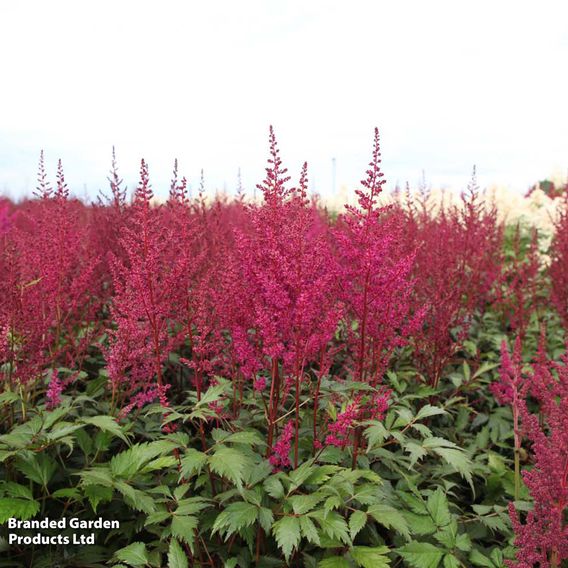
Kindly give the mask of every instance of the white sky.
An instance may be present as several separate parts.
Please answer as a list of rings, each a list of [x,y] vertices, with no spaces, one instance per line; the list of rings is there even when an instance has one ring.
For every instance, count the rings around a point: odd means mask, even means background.
[[[34,190],[39,152],[43,147],[53,179],[58,157],[62,158],[69,186],[80,196],[86,189],[91,197],[105,186],[113,143],[116,147],[120,170],[131,189],[135,186],[140,157],[147,159],[156,194],[166,195],[174,157],[180,160],[180,170],[196,189],[202,167],[207,186],[234,190],[239,166],[246,191],[263,179],[269,123],[274,125],[285,164],[295,177],[304,159],[309,163],[313,187],[323,195],[331,191],[332,157],[337,159],[337,184],[355,185],[362,177],[370,156],[374,125],[381,130],[384,172],[391,188],[395,182],[416,184],[424,168],[429,183],[464,188],[475,162],[481,184],[507,183],[524,191],[531,182],[568,169],[568,4],[562,0],[533,2],[500,0],[468,2],[447,1],[219,0],[215,2],[173,1],[39,1],[13,0],[0,2],[0,192],[18,196]]]

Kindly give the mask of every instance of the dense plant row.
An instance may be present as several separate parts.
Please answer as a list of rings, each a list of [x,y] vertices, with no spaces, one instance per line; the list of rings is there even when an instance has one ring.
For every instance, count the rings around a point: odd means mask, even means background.
[[[35,566],[283,566],[362,567],[559,566],[568,558],[568,377],[562,344],[568,304],[568,214],[559,217],[549,270],[541,265],[538,234],[499,225],[495,211],[480,204],[474,175],[460,207],[448,206],[435,215],[423,201],[379,207],[383,179],[377,130],[371,161],[354,206],[333,217],[307,196],[307,165],[294,185],[283,166],[272,129],[262,204],[190,199],[186,181],[179,178],[176,164],[167,203],[155,206],[147,164],[142,160],[139,183],[129,203],[113,157],[109,196],[90,206],[70,198],[60,162],[53,188],[40,161],[37,198],[15,206],[5,201],[0,209],[0,413],[0,520],[68,517],[120,519],[121,530],[99,531],[96,546],[3,545],[10,565]]]

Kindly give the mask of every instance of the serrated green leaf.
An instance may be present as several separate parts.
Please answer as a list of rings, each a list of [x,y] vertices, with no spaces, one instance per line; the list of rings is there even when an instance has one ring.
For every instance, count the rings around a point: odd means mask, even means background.
[[[412,422],[414,418],[411,410],[407,408],[401,407],[403,408],[397,408],[395,412],[399,415],[394,424],[394,428],[395,427],[405,426]]]
[[[281,499],[284,495],[284,488],[280,479],[275,476],[271,476],[264,480],[263,486],[269,496],[275,499]]]
[[[415,440],[411,440],[404,444],[403,449],[410,454],[410,462],[409,467],[411,468],[415,465],[417,461],[421,460],[423,457],[427,455],[427,451],[419,444]]]
[[[200,400],[195,404],[195,408],[199,408],[204,406],[208,406],[210,403],[218,401],[222,396],[227,388],[225,384],[218,384],[211,387],[202,395]]]
[[[443,564],[444,568],[460,568],[461,564],[457,558],[453,555],[453,554],[449,553],[444,556],[443,560]]]
[[[315,525],[312,520],[308,517],[303,515],[299,517],[301,533],[310,543],[320,546],[320,539]]]
[[[423,499],[419,497],[415,494],[403,491],[398,492],[401,499],[410,507],[411,511],[415,513],[420,515],[424,515],[428,514],[426,504]]]
[[[168,553],[168,568],[188,568],[188,560],[182,548],[179,543],[176,539],[171,539],[169,548]]]
[[[115,557],[119,560],[127,563],[134,567],[145,566],[148,562],[149,559],[145,544],[141,542],[135,542],[115,552]]]
[[[397,549],[397,552],[408,564],[414,568],[437,568],[445,553],[437,547],[429,543],[424,543],[415,541]]]
[[[0,395],[0,406],[7,404],[12,404],[20,401],[22,399],[14,392],[10,391],[6,391]]]
[[[79,474],[81,478],[81,483],[83,486],[92,485],[101,485],[106,487],[110,487],[113,485],[113,481],[107,466],[99,466],[86,470],[81,471]]]
[[[351,540],[349,536],[348,527],[343,517],[335,511],[333,511],[326,513],[320,510],[319,510],[308,513],[309,517],[315,519],[324,533],[332,539],[336,539],[346,544],[351,544]]]
[[[56,425],[51,432],[47,433],[46,438],[49,441],[55,441],[60,440],[69,436],[69,434],[74,433],[85,426],[82,424],[76,424],[65,422],[61,422]]]
[[[426,425],[419,423],[414,423],[412,426],[413,429],[417,431],[421,434],[423,438],[432,437],[433,435],[430,429]]]
[[[274,520],[273,512],[269,508],[261,507],[258,512],[258,519],[260,524],[264,531],[268,534],[271,530],[272,524]]]
[[[175,512],[176,515],[191,515],[199,512],[211,506],[211,502],[207,499],[202,497],[190,497],[179,501]]]
[[[415,418],[416,421],[422,420],[427,417],[443,414],[448,414],[443,408],[433,406],[429,404],[427,404],[421,408]]]
[[[491,559],[484,555],[478,550],[474,549],[470,554],[469,559],[474,565],[483,567],[488,568],[495,568],[495,564],[493,563]]]
[[[271,475],[273,470],[273,467],[268,460],[264,459],[260,463],[256,463],[252,468],[245,472],[245,480],[247,485],[251,486],[255,485],[260,482],[263,481]]]
[[[259,513],[259,508],[255,505],[243,501],[230,504],[227,508],[218,515],[213,525],[213,533],[218,532],[224,533],[228,536],[255,523]]]
[[[44,487],[46,487],[57,470],[57,464],[54,459],[45,453],[33,454],[27,452],[24,454],[20,454],[15,462],[16,468],[24,474],[30,480]]]
[[[445,494],[439,486],[438,489],[428,497],[427,506],[428,511],[432,517],[432,518],[438,527],[444,527],[450,524],[451,518],[447,498]]]
[[[288,476],[291,482],[289,493],[293,491],[299,487],[316,471],[318,466],[313,466],[313,459],[310,459],[296,469],[290,472]]]
[[[390,559],[385,555],[389,553],[389,548],[385,546],[375,547],[356,546],[350,549],[350,554],[357,565],[362,568],[388,568],[390,565]]]
[[[83,488],[83,493],[88,499],[94,512],[96,513],[98,505],[102,502],[109,502],[112,500],[113,492],[112,488],[93,484],[89,484]]]
[[[173,492],[173,495],[176,500],[181,500],[185,494],[189,491],[190,487],[191,487],[189,483],[184,483],[175,488]]]
[[[329,511],[340,508],[344,503],[342,498],[338,495],[334,495],[327,498],[324,504],[324,509],[325,511]],[[350,493],[353,491],[349,491]]]
[[[382,422],[376,422],[364,430],[364,435],[368,441],[368,450],[370,450],[374,447],[380,444],[387,439],[390,435],[389,431],[387,430]]]
[[[458,535],[456,539],[456,548],[457,548],[462,551],[466,552],[470,551],[472,547],[472,543],[470,538],[468,534],[467,533],[463,533],[459,535]]]
[[[34,500],[15,498],[0,498],[0,524],[6,523],[9,518],[14,518],[22,520],[28,520],[38,513],[40,506],[39,502]]]
[[[154,500],[149,494],[130,486],[127,482],[116,480],[113,485],[124,497],[128,505],[135,510],[144,512],[148,514],[154,512],[156,508]]]
[[[144,524],[144,526],[155,524],[160,524],[165,520],[171,517],[173,514],[168,511],[158,511],[149,514]]]
[[[350,536],[353,541],[356,536],[365,526],[367,522],[367,514],[362,511],[356,511],[351,514],[349,521],[349,526]]]
[[[318,568],[351,568],[350,564],[347,559],[342,556],[332,556],[334,557],[329,557],[319,561],[318,564]]]
[[[193,553],[193,547],[195,535],[194,532],[198,525],[198,521],[197,517],[186,515],[182,516],[174,515],[172,519],[171,528],[172,535],[188,544]]]
[[[292,506],[294,513],[299,515],[304,514],[310,511],[324,499],[325,495],[317,492],[312,494],[300,495],[293,495],[288,499],[288,503]]]
[[[180,474],[182,478],[188,479],[195,474],[199,475],[203,467],[207,461],[207,454],[192,448],[189,448],[181,459],[181,470]]]
[[[499,363],[493,363],[485,362],[480,366],[474,374],[473,377],[474,379],[488,372],[489,371],[499,367]]]
[[[272,531],[274,536],[279,547],[282,551],[285,557],[286,561],[288,561],[293,551],[298,545],[301,539],[300,520],[296,517],[286,516],[273,524]]]
[[[237,487],[241,487],[244,475],[246,469],[252,466],[250,459],[237,449],[223,446],[217,448],[212,456],[207,460],[212,471],[232,481]]]
[[[412,534],[422,536],[432,534],[437,530],[437,526],[429,515],[421,515],[408,511],[403,511],[402,514],[411,530]]]
[[[451,550],[455,548],[458,528],[455,519],[452,520],[449,525],[438,531],[434,536],[435,539],[443,545],[444,545],[446,549]]]
[[[6,495],[10,497],[21,498],[32,500],[34,496],[29,488],[20,484],[13,482],[2,482],[0,485],[0,492],[3,491]]]
[[[52,497],[57,498],[73,499],[80,500],[82,496],[78,489],[73,487],[74,488],[63,488],[56,491],[52,493]]]
[[[392,528],[406,539],[410,540],[410,531],[406,520],[401,512],[389,505],[380,502],[379,504],[373,505],[368,508],[368,514],[372,516],[378,523],[388,528]]]
[[[103,415],[98,416],[90,417],[80,419],[83,424],[93,425],[103,431],[108,432],[128,443],[128,440],[123,430],[119,424],[111,416]]]
[[[111,473],[116,477],[122,477],[129,479],[141,472],[144,466],[156,458],[170,452],[176,447],[174,443],[164,440],[160,440],[150,443],[139,443],[132,446],[128,449],[116,455],[111,459],[110,466]]]
[[[441,457],[467,480],[472,485],[472,465],[470,459],[464,451],[457,447],[454,443],[442,438],[432,437],[433,438],[428,438],[423,441],[423,447],[433,451]]]
[[[263,439],[257,431],[242,431],[231,434],[223,440],[223,443],[239,443],[249,445],[264,445],[265,443]]]
[[[320,485],[325,482],[334,474],[342,468],[336,465],[327,464],[325,465],[317,466],[309,476],[305,480],[306,485]],[[320,461],[322,456],[320,455]]]

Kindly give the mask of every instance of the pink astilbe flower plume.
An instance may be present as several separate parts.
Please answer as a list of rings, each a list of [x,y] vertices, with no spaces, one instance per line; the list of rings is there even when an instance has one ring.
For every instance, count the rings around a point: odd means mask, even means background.
[[[146,163],[142,159],[140,171],[140,181],[135,193],[132,214],[128,224],[123,228],[120,243],[125,253],[125,258],[114,257],[111,266],[114,290],[111,310],[115,326],[109,330],[111,341],[106,354],[110,379],[114,396],[122,385],[127,388],[124,397],[138,389],[145,391],[163,385],[163,366],[175,342],[171,329],[174,321],[175,307],[179,298],[178,277],[176,266],[171,264],[169,250],[175,240],[174,232],[160,218],[160,208],[151,206],[152,192]]]
[[[290,467],[290,461],[289,456],[291,449],[291,444],[294,434],[294,422],[288,422],[284,427],[281,435],[278,440],[274,445],[272,453],[269,458],[269,460],[275,471]]]
[[[521,241],[521,227],[517,224],[514,237],[512,250],[513,256],[509,264],[504,266],[498,281],[499,286],[494,303],[495,307],[500,311],[506,324],[523,339],[532,315],[537,311],[540,301],[538,293],[542,283],[539,277],[541,265],[538,248],[538,233],[536,229],[532,230],[531,240],[525,251],[522,250]]]
[[[60,378],[56,369],[54,369],[51,376],[46,394],[47,406],[48,409],[52,409],[56,407],[60,404],[61,400],[61,395],[64,389],[64,382]]]
[[[331,248],[327,229],[318,212],[311,207],[306,197],[307,179],[307,165],[303,166],[298,187],[287,188],[286,184],[290,179],[282,163],[272,126],[269,133],[270,153],[265,181],[257,186],[263,193],[264,201],[261,206],[250,205],[246,208],[248,222],[246,231],[237,231],[235,269],[239,272],[240,309],[236,310],[231,330],[236,356],[244,372],[255,374],[263,370],[270,378],[268,447],[270,451],[274,429],[280,409],[293,384],[296,410],[295,433],[295,466],[298,460],[299,400],[306,366],[332,338],[341,313],[337,291],[338,284],[337,267]]]
[[[515,355],[512,360],[505,356],[503,360],[503,370],[502,381],[508,382],[513,392],[512,406],[518,408],[523,434],[531,443],[530,452],[534,462],[531,468],[523,471],[523,478],[534,503],[533,509],[528,512],[523,522],[513,503],[509,506],[517,550],[517,561],[508,562],[508,566],[516,568],[531,568],[536,565],[545,568],[560,568],[568,557],[568,525],[565,520],[568,507],[568,356],[564,355],[560,363],[549,361],[546,355],[543,338],[540,344],[538,355],[533,365],[533,370],[521,387],[521,397],[516,395],[521,374],[521,364],[519,355]],[[527,406],[526,395],[529,388],[531,395],[539,404],[540,416],[531,412]]]
[[[5,322],[10,339],[9,350],[6,358],[8,383],[29,384],[43,377],[43,371],[61,364],[68,367],[80,364],[87,348],[99,329],[94,316],[100,305],[101,298],[94,279],[98,258],[88,247],[88,210],[80,202],[70,199],[60,160],[58,164],[56,190],[52,190],[46,177],[42,152],[40,160],[38,199],[23,204],[0,248],[0,261],[3,277],[0,281],[0,321]]]
[[[466,339],[473,318],[477,311],[483,311],[490,300],[493,285],[500,273],[501,259],[502,227],[497,223],[495,208],[486,209],[479,202],[475,170],[466,193],[462,195],[462,206],[449,208],[442,205],[441,211],[436,214],[428,203],[428,192],[423,184],[418,206],[412,203],[400,210],[405,228],[403,239],[406,251],[415,253],[413,276],[415,283],[412,296],[412,313],[424,311],[423,324],[413,336],[414,356],[417,367],[431,386],[437,386],[445,368]]]
[[[373,152],[366,179],[361,181],[363,189],[357,190],[358,206],[346,206],[347,212],[340,217],[335,234],[342,264],[343,298],[348,308],[349,328],[353,332],[347,337],[351,347],[353,374],[357,380],[367,381],[374,385],[379,383],[395,348],[405,344],[409,331],[421,320],[420,310],[416,311],[414,325],[410,320],[410,297],[413,287],[411,276],[414,257],[413,252],[405,253],[400,246],[402,231],[398,215],[392,209],[377,206],[377,200],[385,181],[380,167],[381,159],[378,129],[375,129]]]
[[[551,299],[559,314],[565,328],[568,327],[568,182],[567,188],[558,212],[558,217],[555,222],[555,231],[550,250],[551,260],[549,271],[552,284]]]

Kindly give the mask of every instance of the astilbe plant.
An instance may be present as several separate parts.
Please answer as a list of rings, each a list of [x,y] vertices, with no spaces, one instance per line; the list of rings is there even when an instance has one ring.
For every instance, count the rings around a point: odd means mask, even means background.
[[[249,227],[247,231],[238,233],[236,242],[237,264],[240,275],[241,304],[231,332],[237,356],[244,369],[254,373],[253,380],[260,374],[268,374],[271,388],[267,397],[268,434],[267,441],[269,455],[272,451],[275,429],[282,411],[289,407],[288,394],[292,392],[295,418],[294,464],[298,465],[299,407],[306,366],[322,351],[333,336],[341,312],[337,300],[337,272],[334,259],[324,226],[316,212],[311,208],[306,196],[307,172],[305,164],[298,187],[286,188],[289,178],[282,164],[272,126],[270,132],[270,155],[266,178],[259,188],[263,193],[264,201],[260,206],[248,205]]]
[[[493,288],[500,274],[502,263],[503,226],[498,222],[496,206],[481,202],[475,166],[466,192],[461,195],[462,203],[461,207],[455,207],[450,211],[453,224],[457,227],[459,248],[456,252],[460,262],[460,268],[463,285],[464,303],[470,316],[477,310],[483,312],[492,298]]]
[[[448,207],[443,204],[440,212],[436,214],[427,204],[428,193],[423,188],[422,197],[417,206],[409,202],[402,211],[406,230],[404,234],[406,250],[416,252],[413,275],[416,281],[412,298],[413,310],[424,309],[425,313],[422,329],[413,337],[414,357],[418,368],[431,386],[437,387],[444,370],[465,340],[476,312],[483,312],[492,297],[493,286],[500,274],[502,233],[494,208],[486,209],[480,205],[474,171],[468,190],[462,197],[462,207]]]
[[[116,154],[113,146],[111,168],[107,178],[109,185],[110,193],[101,192],[91,209],[92,218],[90,224],[89,245],[90,249],[99,256],[100,260],[96,276],[101,284],[104,296],[104,314],[99,314],[100,318],[109,324],[108,305],[113,294],[113,281],[110,276],[111,270],[110,266],[114,257],[125,261],[125,255],[120,238],[123,230],[133,210],[127,203],[127,189],[119,174]]]
[[[120,242],[126,258],[114,257],[111,266],[114,291],[111,308],[112,318],[115,325],[109,330],[110,344],[106,351],[106,356],[114,404],[120,406],[138,391],[145,402],[163,395],[166,386],[163,374],[163,367],[175,344],[174,315],[179,294],[178,284],[182,268],[176,263],[172,263],[169,249],[175,241],[173,230],[160,221],[160,208],[150,205],[153,195],[146,163],[142,160],[140,171],[140,182],[135,192],[131,217],[121,233]]]
[[[512,257],[502,268],[493,305],[500,314],[507,326],[523,340],[532,316],[540,307],[539,291],[542,287],[540,277],[541,264],[538,247],[538,231],[533,229],[528,246],[522,247],[522,232],[520,226],[517,224],[513,238],[512,249]]]
[[[568,190],[563,199],[562,205],[559,209],[557,218],[554,227],[555,231],[550,250],[551,261],[549,269],[549,273],[551,278],[551,299],[559,314],[565,328],[568,326]]]
[[[513,360],[509,358],[507,352],[503,351],[502,384],[493,389],[499,400],[510,403],[515,414],[520,417],[522,435],[531,442],[530,449],[533,466],[523,472],[523,479],[534,503],[533,509],[528,512],[523,522],[513,503],[509,506],[517,550],[517,561],[507,563],[513,568],[531,568],[536,565],[545,568],[559,568],[568,557],[568,526],[566,522],[566,511],[568,507],[568,356],[564,355],[560,363],[550,361],[547,357],[542,339],[532,373],[522,379],[522,363],[520,357],[520,342],[516,344]],[[531,412],[529,405],[529,396],[538,403],[538,413]],[[515,440],[517,446],[517,434]]]
[[[363,189],[357,190],[358,206],[346,206],[346,212],[340,216],[335,234],[342,269],[343,299],[347,307],[347,337],[351,352],[351,372],[355,379],[376,386],[381,382],[382,376],[395,349],[405,344],[408,336],[418,326],[422,316],[420,308],[410,320],[410,298],[413,288],[411,275],[414,259],[414,252],[405,252],[400,245],[403,232],[398,213],[377,205],[377,200],[385,182],[380,166],[381,160],[378,129],[375,129],[374,148],[366,179],[360,181]]]
[[[489,388],[498,403],[502,405],[510,405],[512,410],[513,418],[514,460],[514,496],[517,501],[520,496],[520,485],[521,477],[520,462],[522,439],[520,424],[520,413],[521,403],[527,395],[528,383],[522,373],[522,344],[519,335],[515,342],[512,359],[504,340],[501,346],[501,357],[500,380],[492,383]]]
[[[427,197],[425,193],[417,207],[410,201],[403,213],[406,230],[404,234],[404,243],[408,251],[415,251],[415,261],[413,275],[416,281],[412,297],[413,312],[421,308],[425,311],[423,324],[412,339],[415,363],[430,385],[436,386],[445,366],[455,351],[455,344],[450,332],[460,323],[461,301],[460,288],[455,284],[459,281],[454,253],[449,251],[455,244],[455,234],[445,208],[436,216],[427,205]]]
[[[101,302],[101,295],[93,277],[99,259],[88,248],[88,217],[82,204],[70,198],[62,167],[59,161],[55,191],[47,181],[42,153],[40,160],[38,199],[22,205],[14,224],[3,240],[1,265],[4,274],[0,282],[0,319],[6,331],[9,345],[5,363],[8,387],[19,384],[35,389],[38,382],[50,368],[55,366],[80,367],[87,348],[100,330],[94,316]]]
[[[346,206],[346,212],[340,216],[335,234],[341,264],[343,289],[342,298],[346,306],[347,373],[354,380],[364,382],[375,388],[379,386],[395,349],[406,344],[408,338],[420,325],[423,314],[421,307],[411,314],[411,297],[413,286],[411,275],[414,259],[414,251],[404,251],[401,245],[402,229],[398,212],[377,206],[377,200],[385,182],[380,166],[381,160],[378,129],[375,128],[373,153],[366,178],[361,181],[362,189],[357,190],[358,206]],[[356,429],[353,438],[353,465],[356,465],[359,448],[362,440],[360,429]],[[369,414],[360,409],[357,413],[358,418],[370,418]]]
[[[207,209],[200,203],[193,204],[191,211],[191,221],[193,229],[186,228],[186,243],[181,254],[185,261],[184,276],[185,309],[182,328],[187,332],[186,339],[191,351],[189,365],[193,370],[199,398],[207,380],[219,374],[232,378],[235,383],[235,370],[230,357],[227,353],[228,336],[227,305],[230,301],[228,291],[233,283],[224,277],[229,257],[234,252],[234,228],[236,220],[232,218],[231,211],[224,202],[217,200]],[[193,235],[188,235],[187,231],[193,231]]]

